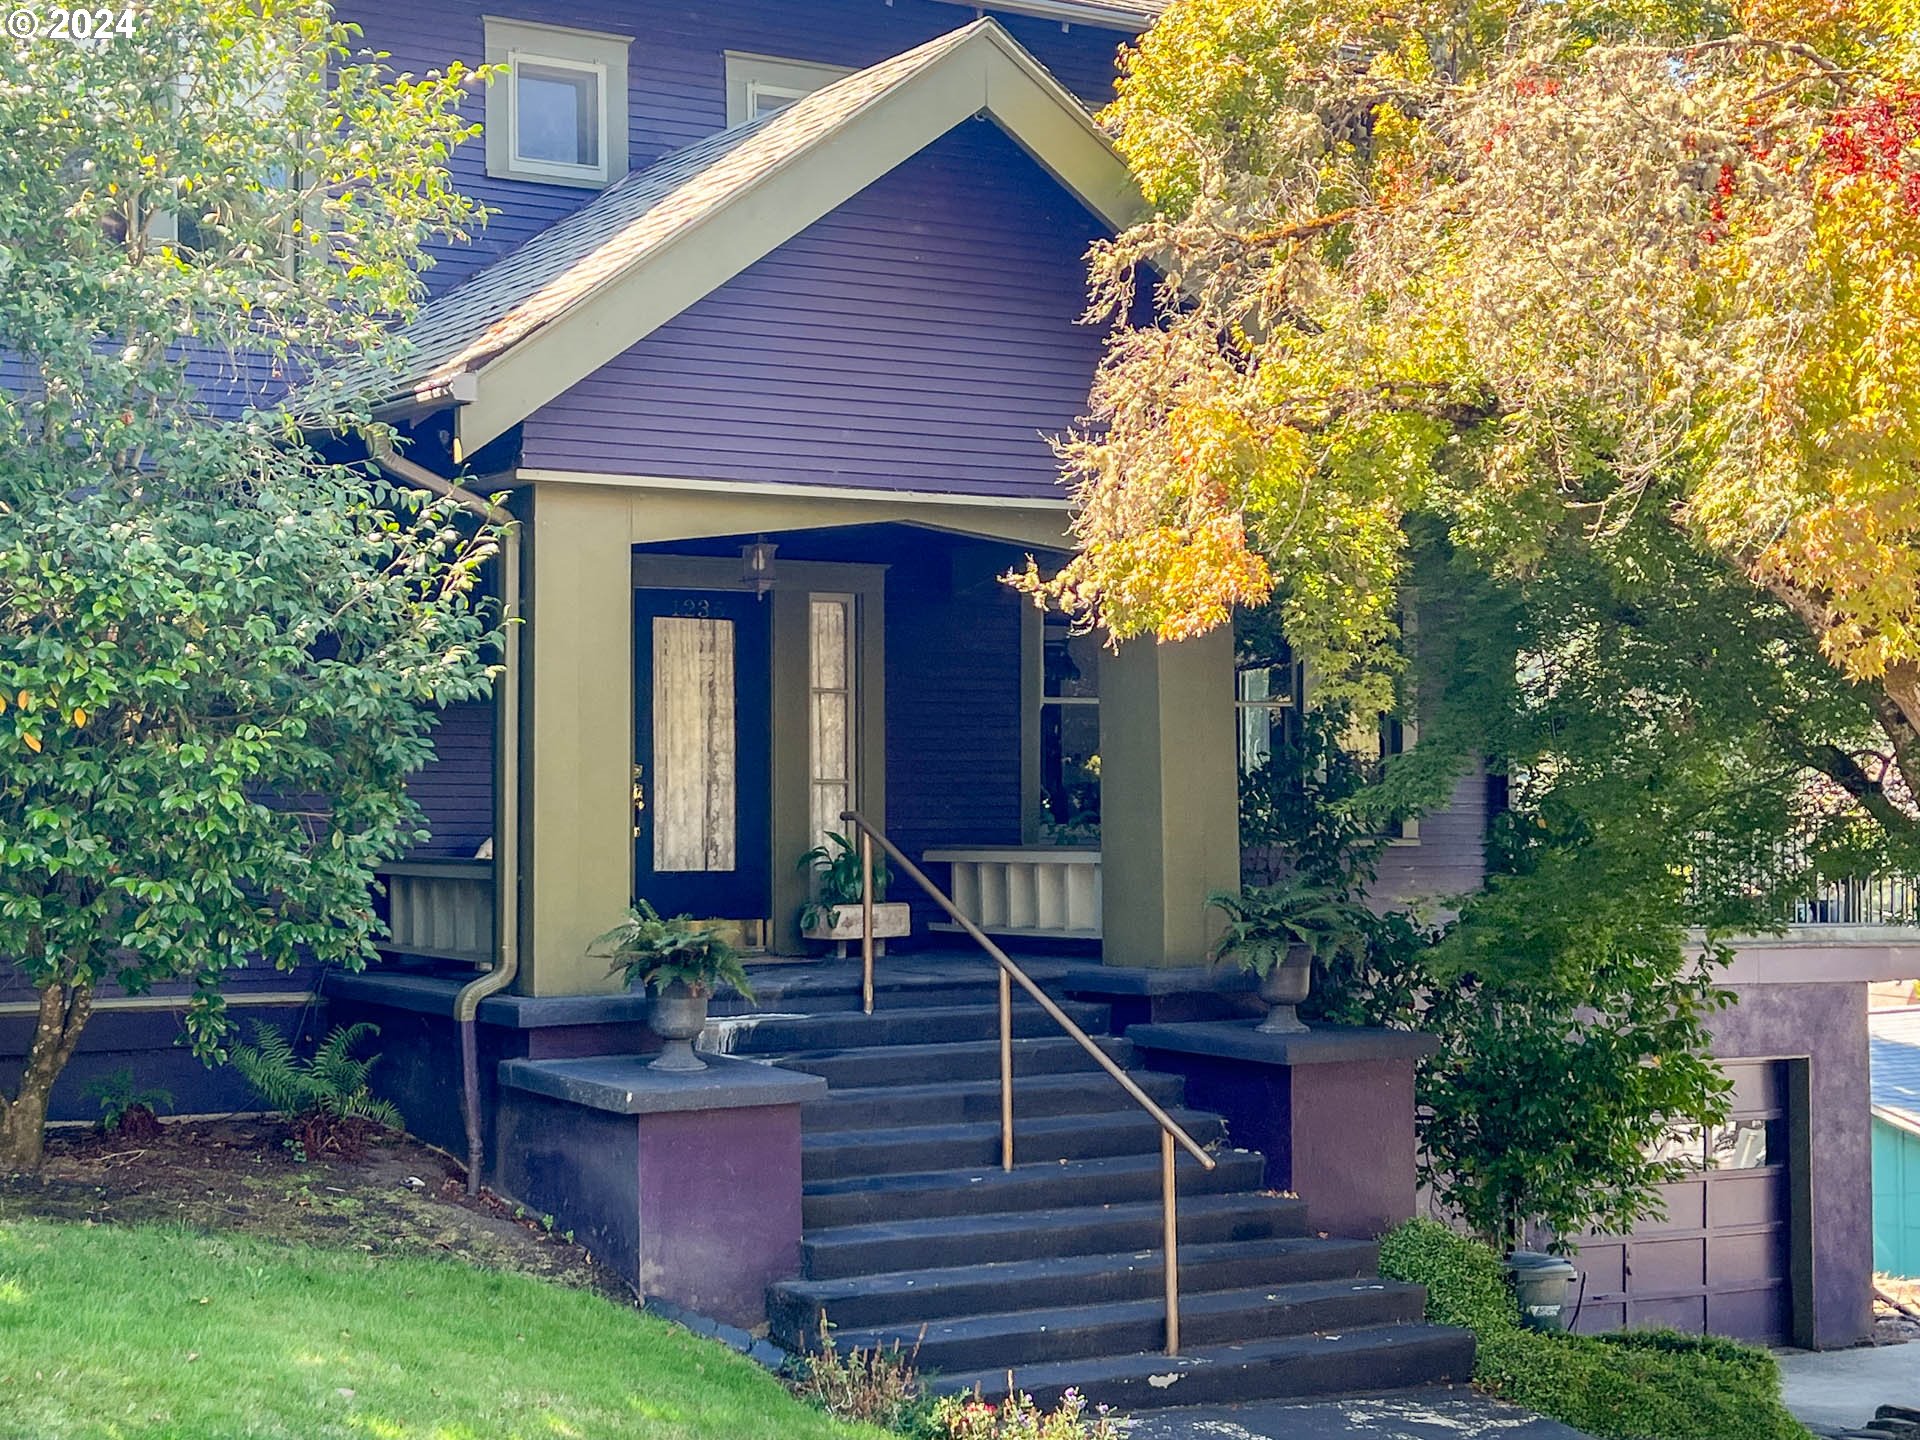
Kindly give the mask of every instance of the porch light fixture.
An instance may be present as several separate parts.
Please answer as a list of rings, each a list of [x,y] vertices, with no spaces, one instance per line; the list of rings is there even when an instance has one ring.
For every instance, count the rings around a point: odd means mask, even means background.
[[[741,547],[742,570],[741,577],[744,585],[752,590],[757,598],[763,599],[774,586],[774,557],[778,547],[761,535],[754,541]]]

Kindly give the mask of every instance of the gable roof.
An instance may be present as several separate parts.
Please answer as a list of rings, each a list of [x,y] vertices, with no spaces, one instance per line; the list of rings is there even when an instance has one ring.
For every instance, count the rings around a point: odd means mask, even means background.
[[[784,110],[716,134],[631,175],[428,306],[401,332],[398,364],[361,363],[335,371],[330,380],[388,412],[457,400],[456,438],[470,454],[974,114],[989,116],[1102,221],[1118,231],[1145,212],[1127,169],[1082,106],[992,19],[983,19],[818,90]]]
[[[1920,1133],[1920,1008],[1873,1011],[1869,1017],[1871,1085],[1871,1105],[1876,1112],[1884,1112],[1890,1121]]]

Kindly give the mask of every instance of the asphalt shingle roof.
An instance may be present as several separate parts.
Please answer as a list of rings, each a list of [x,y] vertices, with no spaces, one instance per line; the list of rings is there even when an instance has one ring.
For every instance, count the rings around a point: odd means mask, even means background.
[[[1920,1008],[1872,1012],[1869,1019],[1871,1079],[1871,1102],[1875,1108],[1895,1113],[1916,1129],[1920,1129]]]

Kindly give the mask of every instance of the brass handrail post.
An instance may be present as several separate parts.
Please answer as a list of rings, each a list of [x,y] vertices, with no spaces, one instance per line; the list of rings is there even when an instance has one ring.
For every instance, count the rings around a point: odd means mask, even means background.
[[[862,925],[863,999],[864,1014],[872,1014],[874,1007],[874,943],[873,866],[873,839],[871,833],[862,822],[860,829],[860,846],[862,885]]]
[[[1014,1167],[1012,1013],[1011,976],[1002,967],[999,971],[999,1013],[1002,1165],[1004,1171],[1011,1172]]]
[[[1167,1352],[1177,1356],[1179,1348],[1177,1208],[1176,1203],[1176,1141],[1208,1171],[1216,1169],[1216,1160],[1091,1039],[1045,992],[889,839],[875,829],[858,812],[849,810],[841,818],[859,830],[864,882],[863,906],[867,934],[863,942],[866,1010],[872,1012],[871,866],[874,842],[997,964],[1000,983],[1000,1029],[1003,1168],[1010,1171],[1013,1166],[1011,988],[1015,982],[1157,1123],[1161,1132],[1162,1190]]]
[[[1163,1128],[1161,1136],[1163,1221],[1165,1274],[1166,1350],[1170,1356],[1178,1354],[1180,1347],[1177,1216],[1176,1205],[1175,1152],[1173,1135]]]

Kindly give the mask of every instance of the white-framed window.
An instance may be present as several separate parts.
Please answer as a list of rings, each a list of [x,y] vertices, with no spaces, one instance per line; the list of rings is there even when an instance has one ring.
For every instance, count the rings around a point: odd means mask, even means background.
[[[755,120],[786,107],[852,72],[848,68],[729,50],[725,55],[727,122],[729,127]]]
[[[1274,653],[1249,653],[1245,646],[1236,657],[1235,694],[1238,764],[1242,774],[1253,774],[1272,760],[1276,745],[1286,745],[1298,724],[1304,701],[1304,671],[1283,639],[1266,648]]]
[[[813,594],[809,598],[809,729],[810,735],[809,798],[812,844],[826,845],[828,833],[846,833],[842,813],[855,807],[858,752],[858,725],[856,705],[856,635],[857,601],[852,594]]]
[[[1277,748],[1299,741],[1299,728],[1313,698],[1308,671],[1275,625],[1269,624],[1239,627],[1236,634],[1235,701],[1238,764],[1242,775],[1252,775],[1271,762]],[[1411,749],[1417,741],[1417,721],[1409,714],[1388,713],[1356,719],[1338,738],[1339,747],[1368,770],[1377,772],[1387,759]],[[1387,838],[1390,845],[1419,844],[1419,820],[1409,818],[1393,828]],[[1417,634],[1410,591],[1403,599],[1401,622],[1410,640]]]
[[[210,210],[206,198],[181,189],[178,204],[150,211],[144,227],[147,246],[170,245],[184,256],[219,251],[229,243],[231,226],[270,217],[278,234],[280,269],[291,275],[298,252],[294,233],[297,220],[311,231],[325,220],[316,199],[297,215],[286,199],[306,183],[302,173],[283,162],[253,174],[231,169],[221,178],[219,207]],[[197,92],[197,88],[214,82],[191,73],[181,73],[173,83],[172,109],[177,113],[194,104],[236,106],[276,125],[283,120],[287,106],[288,56],[260,48],[265,42],[256,39],[243,45],[217,77],[218,93],[211,98]]]
[[[1050,612],[1044,618],[1042,632],[1042,675],[1039,724],[1039,775],[1043,833],[1055,839],[1089,843],[1098,830],[1100,813],[1099,635],[1092,632],[1076,633],[1069,618]]]
[[[487,91],[485,124],[488,172],[491,176],[601,189],[627,172],[628,49],[633,37],[489,16],[485,18],[487,61],[507,70]]]

